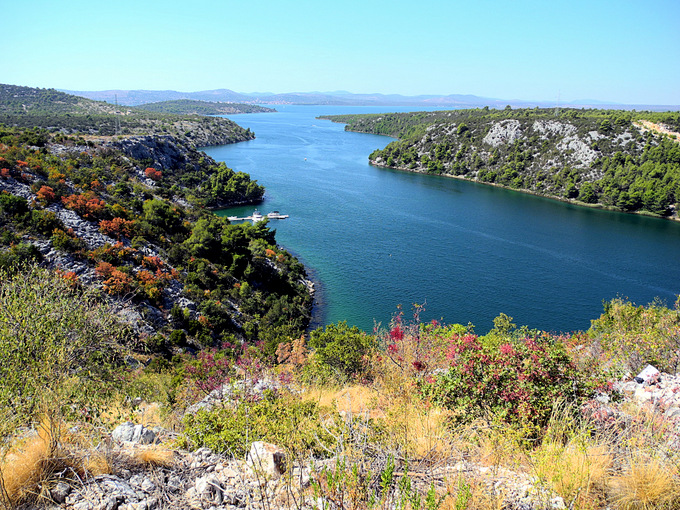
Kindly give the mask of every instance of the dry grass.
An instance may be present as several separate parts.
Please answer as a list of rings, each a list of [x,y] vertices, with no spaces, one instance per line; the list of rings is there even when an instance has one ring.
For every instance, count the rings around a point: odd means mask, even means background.
[[[320,407],[325,407],[334,408],[341,413],[355,415],[364,415],[370,418],[377,418],[384,417],[384,414],[379,407],[378,402],[380,395],[376,390],[368,386],[362,385],[354,385],[340,389],[331,387],[316,386],[308,388],[305,392],[303,398],[317,402]]]
[[[153,447],[147,449],[139,450],[134,453],[133,459],[137,462],[146,466],[161,467],[170,468],[175,462],[175,456],[174,451],[157,447]]]
[[[37,435],[18,441],[5,453],[0,464],[0,474],[3,493],[1,498],[6,507],[12,508],[24,502],[35,502],[41,499],[49,498],[49,483],[46,483],[56,472],[74,468],[73,458],[59,446],[60,430],[59,424],[51,420],[45,419],[38,428]]]
[[[567,504],[579,509],[593,509],[600,508],[604,498],[609,472],[613,459],[608,445],[592,445],[578,440],[574,440],[565,445],[553,441],[545,442],[531,454],[533,472],[538,479],[563,498]]]
[[[437,407],[428,406],[416,401],[410,401],[396,404],[386,410],[386,417],[383,424],[386,429],[387,444],[407,458],[421,461],[426,460],[428,464],[440,464],[453,458],[456,452],[448,423],[450,414],[447,410]]]
[[[672,464],[668,461],[641,455],[637,455],[629,457],[625,471],[621,474],[612,478],[611,483],[611,490],[612,500],[620,510],[670,510],[680,508],[680,484],[674,475],[674,471],[677,476],[678,464]]]

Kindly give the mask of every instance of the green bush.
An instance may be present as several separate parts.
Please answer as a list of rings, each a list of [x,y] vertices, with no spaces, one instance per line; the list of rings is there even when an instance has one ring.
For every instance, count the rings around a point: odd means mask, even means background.
[[[202,447],[206,446],[217,452],[229,453],[237,457],[244,457],[249,450],[252,442],[261,440],[273,443],[294,453],[305,454],[311,452],[316,456],[327,455],[327,448],[332,448],[334,439],[321,425],[321,410],[316,402],[295,399],[291,397],[282,397],[270,392],[265,394],[261,399],[256,401],[242,400],[231,405],[210,411],[200,411],[194,415],[187,415],[185,421],[184,446]]]
[[[676,302],[673,310],[658,302],[651,303],[645,307],[636,305],[624,299],[618,298],[605,304],[603,314],[593,322],[588,334],[600,344],[605,356],[613,363],[612,370],[620,372],[637,372],[649,363],[655,365],[658,369],[674,373],[680,368],[680,298]]]
[[[93,400],[102,397],[94,389],[105,390],[105,381],[110,380],[112,363],[115,359],[117,343],[124,335],[112,315],[94,291],[74,289],[70,283],[56,274],[34,266],[0,268],[0,387],[0,438],[11,432],[17,427],[28,425],[37,418],[37,412],[57,414],[64,412],[82,412],[91,415]]]
[[[10,247],[8,251],[0,253],[0,267],[5,268],[10,268],[22,263],[31,262],[40,262],[44,258],[35,245],[25,242],[20,242]]]
[[[365,375],[368,365],[368,356],[375,347],[375,338],[363,332],[356,326],[350,328],[344,320],[335,324],[331,324],[323,328],[318,328],[310,333],[309,345],[314,351],[313,357],[319,369],[319,374],[322,379],[331,373],[337,382],[343,383],[352,378]]]

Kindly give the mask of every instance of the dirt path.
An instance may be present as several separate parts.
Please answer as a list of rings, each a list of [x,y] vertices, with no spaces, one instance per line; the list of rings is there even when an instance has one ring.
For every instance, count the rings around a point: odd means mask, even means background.
[[[676,141],[680,142],[680,133],[672,131],[668,129],[663,125],[654,123],[650,121],[645,120],[641,120],[633,124],[640,128],[641,128],[643,132],[648,130],[651,131],[668,135]]]

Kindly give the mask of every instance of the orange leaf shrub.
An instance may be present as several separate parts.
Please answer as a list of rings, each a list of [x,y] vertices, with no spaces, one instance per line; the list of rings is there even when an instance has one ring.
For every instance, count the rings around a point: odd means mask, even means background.
[[[135,232],[135,220],[127,220],[117,217],[110,220],[101,220],[99,224],[100,230],[103,233],[112,237],[119,239],[123,236],[130,238],[134,236]]]
[[[75,211],[81,216],[87,219],[93,219],[102,214],[105,209],[105,202],[98,198],[93,193],[89,192],[88,193],[78,194],[79,195],[73,194],[66,197],[62,197],[62,201],[65,207]]]
[[[162,177],[162,172],[153,168],[150,167],[145,169],[145,175],[149,178],[155,181],[159,181]]]
[[[109,278],[103,282],[103,287],[106,292],[113,295],[115,294],[120,295],[126,294],[132,291],[133,287],[132,283],[133,283],[132,277],[125,273],[115,268],[111,272]]]
[[[53,202],[55,199],[55,194],[53,188],[46,186],[42,186],[36,194],[37,197],[40,202],[47,203]]]

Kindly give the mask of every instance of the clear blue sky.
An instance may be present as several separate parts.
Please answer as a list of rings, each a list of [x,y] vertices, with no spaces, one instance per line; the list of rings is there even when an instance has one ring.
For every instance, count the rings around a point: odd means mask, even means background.
[[[192,1],[94,0],[0,0],[3,27],[0,42],[0,83],[77,90],[140,89],[193,91],[226,88],[241,92],[275,92],[347,90],[354,93],[445,94],[471,94],[502,99],[557,100],[591,99],[631,104],[680,105],[680,0],[389,0],[286,0],[196,0]]]

